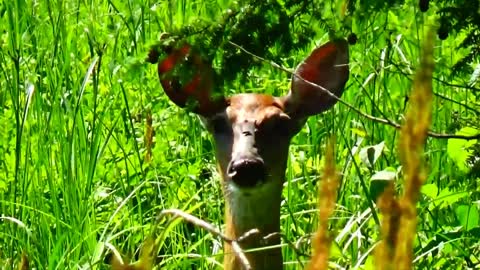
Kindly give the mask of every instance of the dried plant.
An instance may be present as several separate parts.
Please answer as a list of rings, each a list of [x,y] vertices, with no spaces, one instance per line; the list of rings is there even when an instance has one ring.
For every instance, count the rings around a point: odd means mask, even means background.
[[[399,153],[405,176],[405,186],[403,195],[399,198],[395,198],[393,185],[389,186],[378,200],[378,205],[383,215],[382,226],[383,240],[376,249],[376,263],[377,269],[412,269],[413,246],[416,230],[416,221],[417,212],[415,204],[418,198],[420,189],[426,178],[422,160],[423,150],[426,140],[431,120],[432,80],[433,66],[433,57],[434,31],[430,31],[425,41],[420,66],[413,83],[413,88],[410,100],[410,107],[406,117],[405,123],[402,128],[399,140]]]
[[[153,123],[151,110],[148,110],[147,113],[145,124],[145,131],[144,138],[146,151],[145,154],[145,162],[149,163],[151,161],[152,157],[153,140],[154,136]]]
[[[328,220],[334,211],[339,180],[335,165],[334,150],[335,140],[333,139],[328,143],[325,159],[325,166],[323,172],[323,178],[319,185],[318,200],[319,217],[318,228],[313,240],[313,251],[314,251],[312,259],[307,269],[314,270],[322,270],[328,268],[328,262],[331,240],[328,229]]]
[[[140,253],[140,257],[138,261],[130,264],[124,262],[122,258],[117,254],[113,254],[110,264],[112,270],[149,270],[153,269],[154,263],[158,249],[156,244],[153,238],[148,238],[143,244]]]
[[[29,260],[25,251],[23,251],[21,256],[21,260],[18,266],[18,270],[26,270],[30,269],[29,264],[30,266]]]

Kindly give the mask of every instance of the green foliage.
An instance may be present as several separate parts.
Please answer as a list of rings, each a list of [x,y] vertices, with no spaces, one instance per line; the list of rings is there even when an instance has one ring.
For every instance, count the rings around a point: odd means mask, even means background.
[[[476,145],[477,140],[473,140],[467,141],[459,139],[448,139],[447,151],[450,158],[455,161],[456,164],[461,171],[466,173],[466,172],[470,171],[470,167],[468,161],[471,157],[475,155],[475,151],[471,148]],[[478,133],[478,130],[470,127],[466,127],[459,130],[456,134],[461,135],[473,135]]]
[[[186,41],[194,45],[200,55],[209,62],[213,61],[217,65],[218,74],[217,85],[221,86],[223,83],[232,84],[234,80],[239,79],[243,83],[247,77],[247,71],[263,63],[251,57],[245,57],[245,52],[238,49],[237,45],[253,54],[276,62],[281,61],[282,57],[307,46],[311,41],[311,37],[316,34],[313,27],[307,23],[312,20],[312,16],[320,16],[317,22],[323,22],[322,15],[307,8],[307,4],[296,1],[289,1],[283,2],[275,0],[264,1],[253,0],[240,3],[234,1],[222,15],[221,19],[216,21],[196,19],[191,24],[187,24],[180,28],[173,29],[168,34],[169,38],[163,39],[154,48],[169,53],[171,47]],[[325,22],[323,26],[327,31],[334,32],[332,26]],[[149,61],[156,62],[157,54]],[[297,25],[291,22],[296,20],[300,21]]]
[[[477,60],[480,53],[480,34],[477,28],[480,23],[480,5],[478,1],[474,1],[464,0],[452,2],[453,1],[438,0],[440,8],[438,11],[440,18],[440,26],[438,30],[438,34],[441,39],[445,39],[449,33],[457,34],[462,33],[466,35],[462,42],[457,46],[460,48],[470,48],[470,52],[457,62],[454,66],[452,71],[455,73],[462,71],[467,72],[472,72],[473,70],[469,64],[473,64]]]
[[[213,64],[219,75],[218,85],[227,93],[252,92],[283,94],[288,90],[289,75],[238,50],[231,41],[253,53],[292,69],[316,46],[328,40],[330,36],[341,37],[354,33],[358,39],[350,49],[351,75],[343,99],[362,111],[375,116],[401,122],[411,88],[411,76],[416,68],[424,31],[432,24],[452,23],[448,38],[436,41],[435,57],[433,131],[463,134],[467,127],[479,131],[478,52],[476,1],[431,1],[425,14],[417,9],[418,1],[269,1],[79,1],[20,1],[0,1],[0,264],[7,269],[15,269],[23,251],[35,269],[109,268],[105,261],[114,248],[132,259],[137,256],[142,242],[150,236],[163,237],[157,262],[162,269],[212,269],[221,264],[221,240],[196,227],[179,221],[173,224],[156,218],[161,209],[180,208],[221,227],[223,223],[223,202],[218,174],[215,169],[212,140],[197,119],[172,106],[159,85],[155,67],[143,63],[150,47],[165,33],[191,43]],[[372,248],[378,240],[378,220],[375,200],[383,181],[396,181],[402,173],[395,150],[398,131],[392,127],[372,121],[339,104],[330,112],[312,118],[292,142],[282,205],[282,229],[285,235],[283,251],[287,269],[298,269],[310,251],[309,233],[315,231],[316,183],[323,161],[325,139],[335,133],[337,137],[337,163],[343,176],[331,231],[336,233],[331,261],[346,268],[369,268]],[[420,203],[415,265],[420,269],[479,267],[478,208],[480,179],[478,142],[453,139],[449,140],[430,138],[425,149],[429,176]],[[151,146],[146,135],[149,115],[154,133]],[[149,162],[144,156],[150,149],[152,158]]]
[[[477,205],[460,205],[456,207],[455,211],[460,224],[463,228],[464,229],[468,231],[479,227],[480,223],[479,222],[479,209],[475,206]]]

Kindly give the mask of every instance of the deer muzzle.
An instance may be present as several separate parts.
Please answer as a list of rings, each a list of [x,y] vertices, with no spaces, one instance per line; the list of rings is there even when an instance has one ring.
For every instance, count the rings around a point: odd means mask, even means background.
[[[252,188],[264,182],[266,178],[267,174],[265,163],[258,153],[255,138],[255,128],[253,124],[247,123],[243,124],[237,134],[236,134],[233,146],[232,158],[228,165],[227,172],[228,178],[240,188]]]

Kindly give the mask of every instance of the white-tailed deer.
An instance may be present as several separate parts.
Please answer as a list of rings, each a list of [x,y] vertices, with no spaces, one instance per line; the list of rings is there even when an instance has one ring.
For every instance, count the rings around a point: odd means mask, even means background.
[[[240,242],[242,249],[256,248],[280,244],[280,237],[263,238],[272,233],[280,232],[280,216],[281,194],[285,176],[290,140],[302,127],[309,116],[321,113],[334,105],[337,100],[320,88],[310,83],[322,86],[338,97],[341,96],[349,75],[348,62],[349,57],[347,41],[337,39],[317,48],[298,66],[292,79],[291,89],[287,95],[280,97],[262,94],[239,94],[227,97],[213,95],[214,71],[211,65],[204,63],[201,58],[193,53],[188,45],[172,50],[167,57],[159,62],[158,71],[163,89],[170,99],[178,106],[185,107],[200,115],[213,136],[216,146],[216,158],[222,178],[223,193],[226,201],[225,217],[226,227],[226,235],[232,239],[236,239],[252,229],[256,228],[261,232]],[[279,247],[246,253],[248,260],[253,269],[282,269],[283,264],[281,251]],[[226,244],[225,249],[224,268],[228,270],[244,268],[232,251],[232,247]],[[188,82],[181,82],[173,73],[175,67],[187,63],[193,68]]]

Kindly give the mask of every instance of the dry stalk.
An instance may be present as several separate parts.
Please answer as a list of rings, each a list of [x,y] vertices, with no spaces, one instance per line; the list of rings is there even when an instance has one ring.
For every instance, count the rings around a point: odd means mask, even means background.
[[[328,219],[334,212],[338,185],[339,182],[335,164],[334,151],[335,140],[333,139],[328,143],[325,159],[325,165],[323,173],[323,178],[320,184],[319,189],[318,199],[319,219],[318,228],[313,240],[313,256],[311,261],[307,268],[311,270],[321,270],[328,269],[328,262],[331,240],[328,229]]]
[[[401,217],[401,213],[398,201],[396,200],[395,195],[394,185],[390,184],[378,199],[377,206],[382,214],[381,229],[382,240],[375,249],[375,264],[377,269],[381,270],[396,269],[392,259],[393,258],[397,241],[397,234],[399,230],[399,225]]]
[[[23,251],[21,256],[21,260],[18,266],[18,270],[26,270],[30,269],[29,265],[29,260],[25,251]]]
[[[410,107],[406,116],[405,123],[401,129],[399,141],[399,153],[405,176],[405,184],[404,193],[399,199],[395,199],[393,185],[389,187],[383,195],[379,198],[378,205],[383,215],[382,226],[383,241],[376,249],[376,264],[378,269],[394,269],[405,270],[412,269],[413,251],[413,244],[416,232],[417,216],[416,204],[420,189],[426,178],[422,160],[423,150],[428,134],[428,129],[431,123],[432,77],[434,65],[433,60],[434,31],[430,31],[425,39],[420,66],[414,80]]]
[[[177,209],[171,209],[167,210],[163,210],[159,216],[169,215],[173,215],[175,217],[180,217],[193,224],[206,230],[214,235],[218,236],[226,243],[230,244],[235,254],[242,264],[246,270],[250,270],[252,268],[244,252],[240,246],[239,243],[249,237],[260,232],[257,229],[253,229],[247,232],[243,235],[236,239],[231,239],[224,234],[218,229],[213,225],[192,215]]]
[[[251,270],[252,268],[244,252],[240,246],[239,243],[251,236],[260,232],[256,229],[252,229],[237,239],[230,239],[212,224],[198,218],[192,215],[177,209],[167,209],[169,210],[164,210],[160,213],[159,218],[168,215],[170,215],[176,218],[180,217],[189,222],[208,231],[212,234],[221,238],[225,242],[230,244],[235,254],[241,262],[246,270]],[[113,270],[149,270],[153,269],[154,260],[158,245],[153,239],[148,239],[143,246],[140,253],[140,260],[131,264],[124,263],[118,254],[114,254],[110,263]]]
[[[140,251],[140,257],[138,261],[130,264],[124,262],[119,253],[112,249],[113,252],[111,261],[110,262],[112,270],[149,270],[153,269],[156,253],[158,249],[156,244],[153,238],[149,238],[145,240]]]
[[[150,109],[148,109],[146,113],[147,113],[145,125],[145,132],[144,139],[146,151],[145,154],[145,162],[149,163],[151,161],[152,157],[153,140],[154,134],[153,125],[152,114]]]

